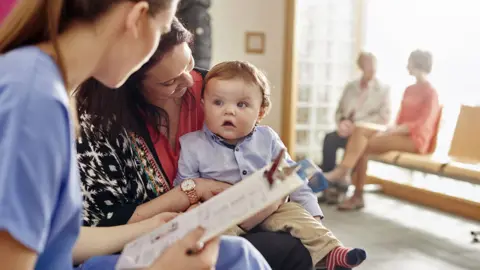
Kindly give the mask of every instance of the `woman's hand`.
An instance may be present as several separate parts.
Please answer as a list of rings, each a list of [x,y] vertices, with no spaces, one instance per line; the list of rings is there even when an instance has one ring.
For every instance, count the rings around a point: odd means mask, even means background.
[[[197,270],[209,270],[214,269],[218,257],[219,249],[219,238],[215,238],[204,245],[198,242],[204,233],[204,229],[200,228],[197,228],[185,236],[184,238],[177,241],[171,246],[156,260],[152,266],[147,269],[152,270],[162,270],[166,269],[173,270],[179,269],[180,270],[188,269]]]
[[[402,125],[398,126],[389,126],[385,131],[377,133],[377,136],[395,135],[407,135],[410,133],[409,129],[407,125]]]
[[[165,212],[156,215],[146,220],[140,222],[149,222],[153,226],[152,230],[153,229],[157,228],[173,219],[179,215],[181,213],[169,212]]]
[[[147,219],[135,223],[118,226],[108,227],[81,227],[80,234],[74,247],[73,254],[74,263],[79,264],[93,257],[111,254],[121,251],[126,244],[144,234],[152,231],[179,215],[178,213],[164,212]]]
[[[195,179],[197,195],[199,196],[201,201],[205,201],[213,197],[218,194],[232,186],[230,184],[219,181],[212,180],[210,179],[198,178],[196,179]]]
[[[187,212],[197,207],[202,203],[199,202],[194,204],[193,204],[184,212]]]

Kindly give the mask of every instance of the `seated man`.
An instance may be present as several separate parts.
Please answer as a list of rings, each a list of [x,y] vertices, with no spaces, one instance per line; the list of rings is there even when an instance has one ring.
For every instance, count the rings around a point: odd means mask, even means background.
[[[361,78],[354,80],[346,85],[338,106],[336,113],[336,121],[338,129],[326,135],[323,144],[323,156],[321,168],[325,172],[332,171],[336,165],[336,153],[339,148],[345,148],[348,139],[353,131],[355,122],[366,122],[385,125],[390,119],[391,113],[390,94],[390,90],[388,86],[382,83],[375,77],[376,73],[376,57],[371,53],[361,52],[356,63],[362,72]],[[338,203],[338,190],[331,188],[324,192],[325,195],[318,200],[325,201],[332,204]],[[336,182],[336,186],[341,190],[345,190],[349,182],[346,178],[345,181]]]

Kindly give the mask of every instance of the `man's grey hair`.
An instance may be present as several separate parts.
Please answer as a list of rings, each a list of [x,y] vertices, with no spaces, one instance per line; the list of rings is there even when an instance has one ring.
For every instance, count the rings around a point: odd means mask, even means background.
[[[363,62],[366,58],[370,58],[375,65],[377,60],[376,57],[373,53],[364,51],[363,51],[359,53],[357,60],[357,66],[361,69],[363,69]]]

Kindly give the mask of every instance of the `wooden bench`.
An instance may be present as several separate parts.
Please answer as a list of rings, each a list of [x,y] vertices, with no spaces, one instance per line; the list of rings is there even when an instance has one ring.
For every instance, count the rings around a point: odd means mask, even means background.
[[[480,107],[462,106],[457,120],[452,141],[451,141],[448,153],[443,155],[436,153],[435,148],[437,144],[436,138],[429,154],[425,155],[399,152],[394,151],[380,155],[371,156],[370,159],[375,161],[408,169],[414,171],[418,171],[431,174],[480,185]],[[478,220],[480,220],[480,204],[478,203],[442,194],[436,194],[433,197],[433,192],[384,180],[369,175],[369,183],[380,184],[385,193],[396,196],[392,193],[397,193],[397,197],[411,201],[428,205],[442,210]]]
[[[376,155],[369,157],[373,160],[410,169],[466,181],[480,185],[480,107],[462,106],[457,121],[453,137],[448,155],[443,155],[435,153],[436,147],[438,143],[436,136],[428,154],[424,155],[393,151],[380,155]]]

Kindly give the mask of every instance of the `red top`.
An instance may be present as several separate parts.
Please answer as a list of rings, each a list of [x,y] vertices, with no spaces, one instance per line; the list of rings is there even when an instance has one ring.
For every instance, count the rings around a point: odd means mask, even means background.
[[[437,92],[428,82],[411,85],[405,89],[399,113],[395,124],[400,125],[406,124],[409,128],[412,139],[419,153],[424,154],[428,151],[437,130],[437,126],[441,111]]]
[[[203,109],[201,105],[201,93],[203,86],[203,78],[198,72],[193,71],[190,73],[193,77],[194,85],[189,90],[193,95],[195,99],[194,104],[182,103],[181,108],[178,129],[176,136],[176,145],[175,150],[171,148],[167,137],[162,134],[158,140],[155,132],[155,128],[150,125],[147,127],[154,144],[154,146],[162,167],[171,185],[172,185],[177,173],[179,155],[180,153],[180,145],[179,138],[183,135],[187,133],[199,130],[203,127],[204,117]]]
[[[13,8],[16,1],[17,0],[1,0],[0,3],[0,25],[7,16],[9,13]]]

